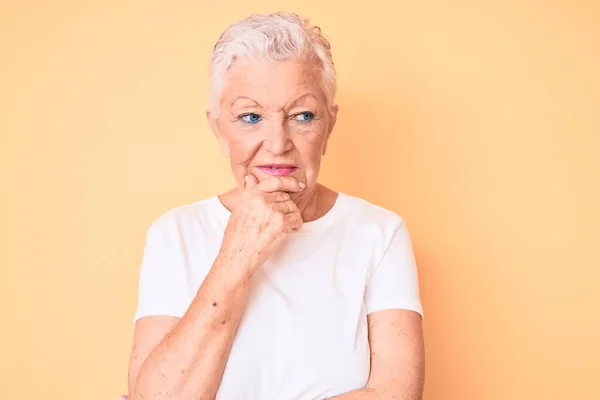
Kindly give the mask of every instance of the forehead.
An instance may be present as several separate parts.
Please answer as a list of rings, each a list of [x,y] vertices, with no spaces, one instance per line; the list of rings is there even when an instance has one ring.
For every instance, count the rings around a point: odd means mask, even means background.
[[[282,107],[287,103],[301,95],[311,94],[321,102],[325,101],[321,85],[321,74],[314,62],[295,60],[289,60],[277,62],[271,62],[267,60],[255,60],[247,58],[239,58],[230,68],[226,76],[226,82],[223,93],[223,106],[228,107],[239,97],[247,97],[255,100],[265,107]]]

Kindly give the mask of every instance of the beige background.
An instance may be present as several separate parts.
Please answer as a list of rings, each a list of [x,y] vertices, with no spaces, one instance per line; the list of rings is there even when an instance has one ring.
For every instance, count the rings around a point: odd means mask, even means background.
[[[112,399],[125,391],[127,362],[144,232],[153,219],[169,208],[216,194],[233,184],[226,164],[205,122],[207,61],[217,36],[230,23],[252,12],[282,10],[300,12],[319,24],[330,37],[339,74],[339,119],[325,164],[321,182],[399,212],[406,220],[414,240],[421,275],[427,347],[427,400],[600,399],[599,367],[600,197],[600,4],[596,1],[374,1],[352,4],[346,1],[86,1],[0,1],[1,258],[0,399]]]

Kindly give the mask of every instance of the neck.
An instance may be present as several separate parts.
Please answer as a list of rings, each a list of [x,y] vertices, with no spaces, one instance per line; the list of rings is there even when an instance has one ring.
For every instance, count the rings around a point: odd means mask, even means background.
[[[309,222],[317,219],[324,215],[327,210],[323,210],[323,191],[321,185],[317,184],[312,188],[297,194],[292,194],[291,197],[298,207],[301,213],[304,222]]]

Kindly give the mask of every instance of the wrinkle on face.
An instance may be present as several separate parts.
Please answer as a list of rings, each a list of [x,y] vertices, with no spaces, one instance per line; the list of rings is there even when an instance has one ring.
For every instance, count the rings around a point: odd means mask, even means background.
[[[312,62],[291,60],[275,63],[245,59],[238,59],[228,72],[228,77],[221,102],[222,110],[214,129],[224,151],[230,158],[231,167],[237,182],[243,187],[244,176],[249,173],[256,173],[255,166],[273,163],[290,163],[298,166],[297,179],[307,184],[309,188],[315,186],[319,171],[321,159],[332,125],[329,107],[320,84],[321,80],[320,71]],[[256,124],[249,124],[240,118],[251,113],[260,115],[260,122]],[[310,122],[301,122],[306,111],[315,116]],[[266,178],[259,174],[258,180]]]

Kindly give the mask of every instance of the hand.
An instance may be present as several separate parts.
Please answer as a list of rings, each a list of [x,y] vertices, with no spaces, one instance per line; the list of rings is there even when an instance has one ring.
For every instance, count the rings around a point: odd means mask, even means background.
[[[304,184],[291,177],[272,177],[259,183],[254,175],[247,175],[246,184],[242,199],[230,217],[224,236],[221,253],[239,260],[250,263],[249,267],[255,268],[263,264],[273,252],[281,246],[288,233],[299,230],[303,223],[300,211],[287,192],[299,192],[304,188]]]

